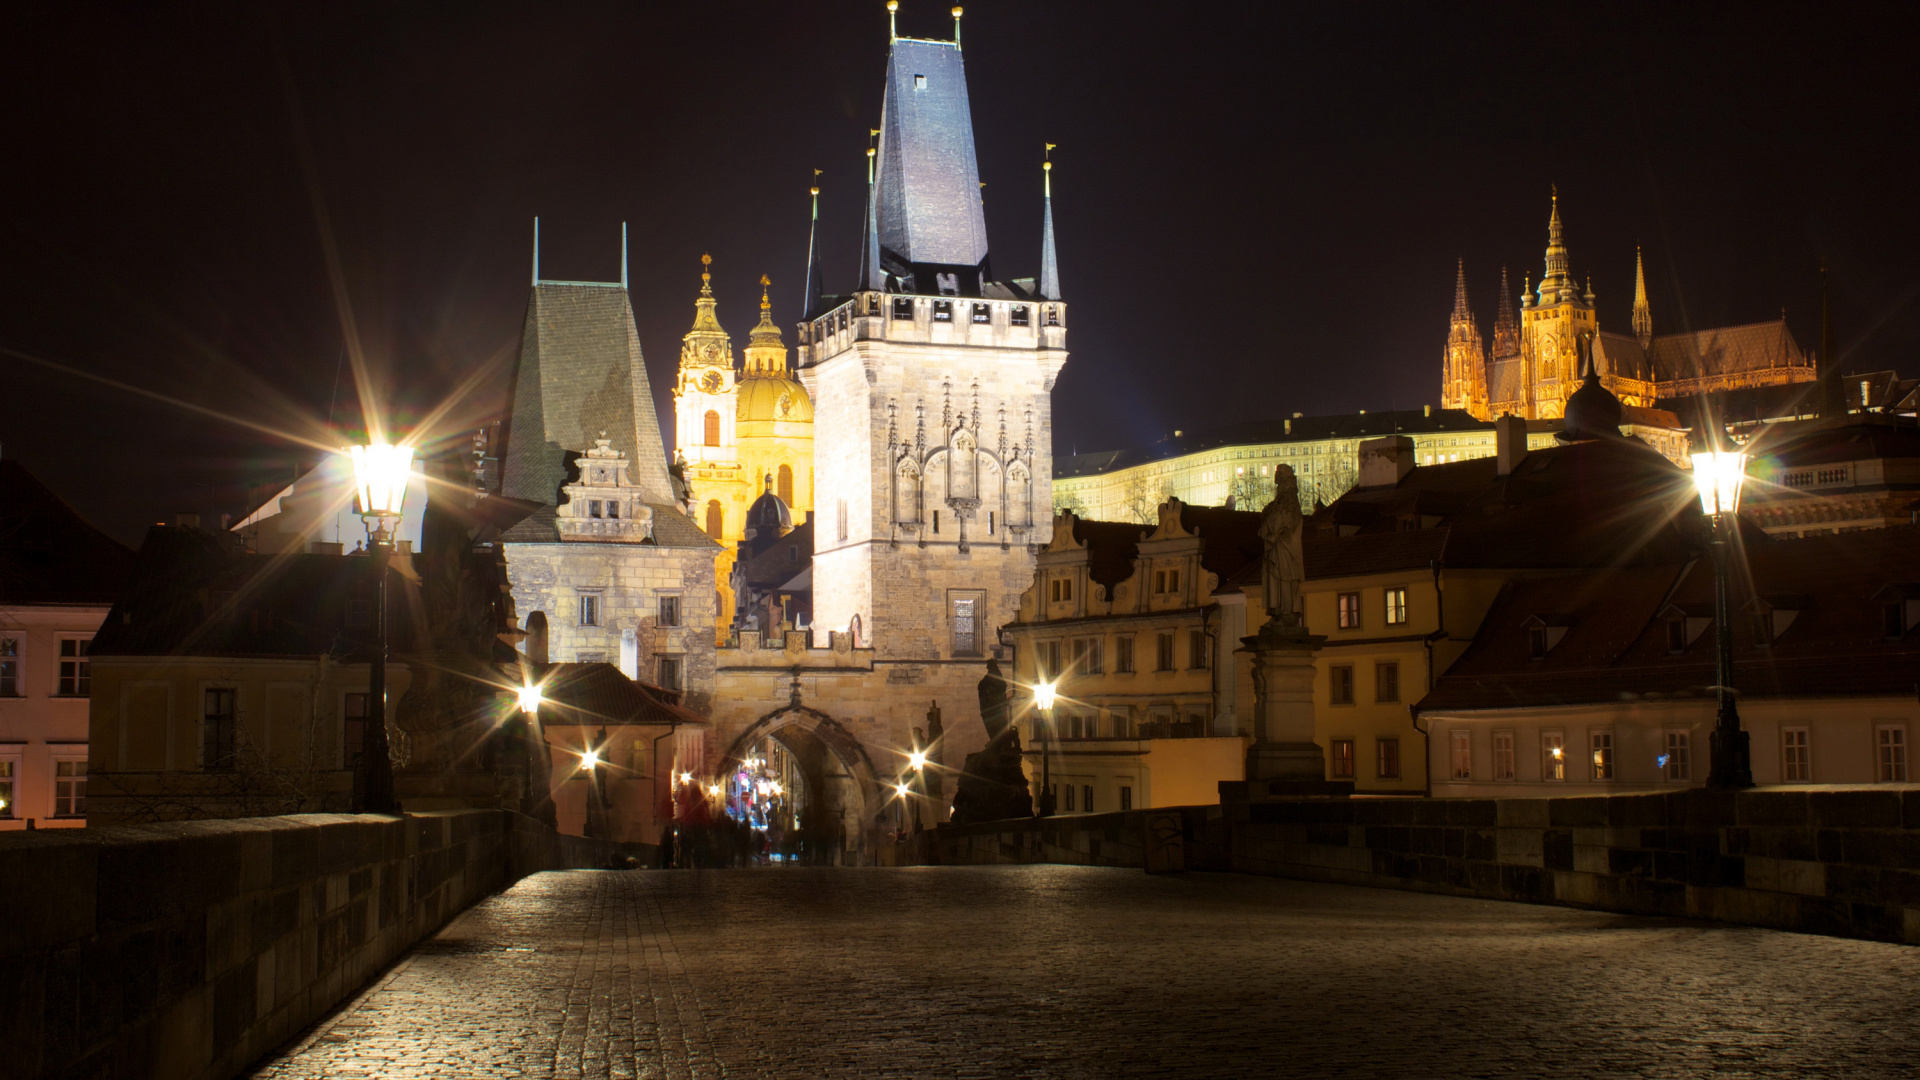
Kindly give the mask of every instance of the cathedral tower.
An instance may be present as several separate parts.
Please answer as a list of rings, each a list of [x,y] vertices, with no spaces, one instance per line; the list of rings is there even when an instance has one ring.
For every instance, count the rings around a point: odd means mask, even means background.
[[[1044,284],[1034,279],[992,280],[962,51],[954,42],[895,37],[891,42],[857,292],[832,302],[800,327],[800,372],[821,422],[816,433],[815,626],[846,634],[909,682],[936,675],[970,686],[995,646],[994,629],[1011,619],[1032,579],[1035,546],[1049,542],[1051,530],[1050,392],[1065,361],[1066,307],[1055,295],[1059,273],[1050,249],[1042,255]],[[1043,231],[1050,219],[1050,200],[1042,207]]]
[[[1464,410],[1481,419],[1489,419],[1484,345],[1469,306],[1462,258],[1457,265],[1456,294],[1445,353],[1442,408]]]
[[[1581,292],[1569,269],[1555,191],[1549,225],[1549,243],[1546,251],[1545,272],[1537,290],[1523,294],[1522,349],[1528,419],[1547,419],[1561,417],[1566,399],[1580,386],[1579,357],[1581,340],[1597,331],[1592,292]]]

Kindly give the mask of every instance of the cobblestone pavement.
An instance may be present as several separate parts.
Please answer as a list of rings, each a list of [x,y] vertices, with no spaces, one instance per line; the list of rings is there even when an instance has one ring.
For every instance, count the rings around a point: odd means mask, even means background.
[[[539,874],[472,909],[257,1077],[790,1077],[1695,1076],[1912,1076],[1920,1066],[1920,949],[1750,929],[1230,875],[1148,876],[1135,870],[1036,866],[821,870],[566,872]]]

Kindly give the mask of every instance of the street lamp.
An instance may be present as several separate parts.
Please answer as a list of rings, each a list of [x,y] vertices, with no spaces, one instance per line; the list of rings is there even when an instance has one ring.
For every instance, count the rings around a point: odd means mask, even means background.
[[[386,729],[385,665],[388,649],[387,584],[388,565],[412,469],[413,450],[412,446],[375,443],[345,448],[352,462],[360,514],[368,526],[370,556],[374,560],[376,645],[370,668],[368,717],[363,729],[361,756],[362,776],[360,810],[367,813],[398,814]]]
[[[1729,611],[1727,546],[1730,534],[1737,529],[1737,506],[1746,475],[1747,455],[1736,451],[1713,450],[1692,455],[1695,483],[1703,511],[1712,521],[1711,547],[1715,571],[1716,693],[1718,704],[1716,723],[1710,742],[1710,771],[1707,783],[1710,788],[1734,789],[1753,787],[1749,735],[1741,729],[1733,685],[1731,628]]]
[[[1055,811],[1055,797],[1050,777],[1050,744],[1052,737],[1052,715],[1057,693],[1057,681],[1049,681],[1032,686],[1033,702],[1041,714],[1042,736],[1043,774],[1039,816],[1045,817],[1052,816]]]

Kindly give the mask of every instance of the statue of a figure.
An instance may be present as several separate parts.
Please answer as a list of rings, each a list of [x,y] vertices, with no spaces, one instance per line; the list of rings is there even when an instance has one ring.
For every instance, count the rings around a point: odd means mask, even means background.
[[[1297,480],[1290,465],[1276,465],[1274,481],[1275,496],[1265,509],[1259,535],[1264,543],[1263,573],[1262,578],[1267,611],[1281,626],[1300,626],[1299,596],[1304,578],[1304,560],[1302,550],[1303,517],[1300,506]]]
[[[997,660],[989,659],[987,665],[987,674],[977,683],[977,689],[980,713],[991,743],[999,742],[1009,726],[1010,703],[1008,699],[1008,685],[1001,675]]]

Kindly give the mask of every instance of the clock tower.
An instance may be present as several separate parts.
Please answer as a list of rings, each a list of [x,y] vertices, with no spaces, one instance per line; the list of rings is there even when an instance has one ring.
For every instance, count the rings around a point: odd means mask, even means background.
[[[740,460],[736,427],[738,390],[731,339],[718,322],[710,272],[711,256],[702,255],[702,281],[692,328],[684,337],[675,389],[676,449],[692,492],[691,518],[709,536],[724,548],[715,558],[715,582],[718,590],[717,635],[724,637],[733,619],[735,602],[729,578],[736,556],[735,544],[743,534],[745,511],[760,491],[756,480]]]

